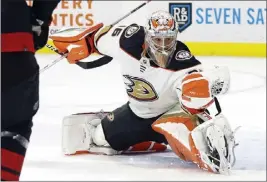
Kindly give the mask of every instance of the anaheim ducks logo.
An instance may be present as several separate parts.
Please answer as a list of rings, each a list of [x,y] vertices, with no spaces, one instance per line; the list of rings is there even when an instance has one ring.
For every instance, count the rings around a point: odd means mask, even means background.
[[[113,121],[114,119],[114,113],[110,112],[112,113],[108,113],[107,116],[107,117],[109,121]]]
[[[128,75],[124,75],[124,76],[127,80],[128,83],[125,82],[127,93],[129,96],[137,100],[142,101],[150,101],[157,100],[158,98],[158,96],[155,90],[151,84],[145,80],[140,78],[134,77],[132,77]]]

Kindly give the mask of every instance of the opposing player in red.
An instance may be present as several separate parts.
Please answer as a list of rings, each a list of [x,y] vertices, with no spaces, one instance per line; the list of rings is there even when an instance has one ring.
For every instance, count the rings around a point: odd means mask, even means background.
[[[25,156],[32,132],[33,118],[37,112],[39,107],[39,66],[35,57],[36,51],[44,47],[48,40],[49,28],[52,18],[52,14],[60,0],[33,0],[32,7],[28,6],[25,0],[2,0],[1,3],[1,86],[1,181],[18,181],[22,170]]]
[[[200,168],[214,172],[222,173],[228,171],[234,163],[235,157],[233,151],[235,144],[234,134],[227,120],[223,115],[216,96],[227,92],[229,85],[229,74],[226,69],[220,68],[204,71],[200,62],[191,53],[187,46],[182,42],[177,40],[178,29],[175,20],[167,11],[157,11],[152,14],[145,27],[135,24],[127,26],[104,27],[101,23],[87,29],[69,29],[65,31],[61,31],[51,36],[56,47],[62,52],[69,51],[67,59],[71,63],[75,63],[86,69],[86,58],[92,54],[96,53],[119,60],[126,90],[130,100],[122,106],[107,114],[100,113],[92,114],[76,114],[65,117],[63,121],[63,139],[62,147],[65,154],[73,154],[86,151],[111,155],[134,151],[164,151],[168,143],[174,152],[182,159],[196,163]]]

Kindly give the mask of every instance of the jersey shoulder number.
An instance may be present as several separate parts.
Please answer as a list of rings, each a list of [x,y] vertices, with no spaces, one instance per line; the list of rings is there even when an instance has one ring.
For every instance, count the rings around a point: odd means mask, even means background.
[[[111,35],[113,37],[119,36],[121,34],[123,30],[126,26],[120,26],[116,28],[115,28]]]

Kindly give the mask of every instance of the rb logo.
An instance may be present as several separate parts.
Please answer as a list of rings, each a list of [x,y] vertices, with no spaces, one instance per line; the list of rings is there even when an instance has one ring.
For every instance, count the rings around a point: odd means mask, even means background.
[[[169,3],[169,12],[175,19],[178,25],[175,26],[177,26],[180,33],[190,26],[192,23],[192,3]]]

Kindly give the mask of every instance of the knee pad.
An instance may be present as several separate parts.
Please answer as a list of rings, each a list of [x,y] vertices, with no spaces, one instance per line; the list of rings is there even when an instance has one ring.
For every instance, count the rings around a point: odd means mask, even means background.
[[[100,124],[95,128],[92,138],[94,143],[98,146],[109,146],[108,142],[106,141],[105,136],[103,130],[102,124]]]

